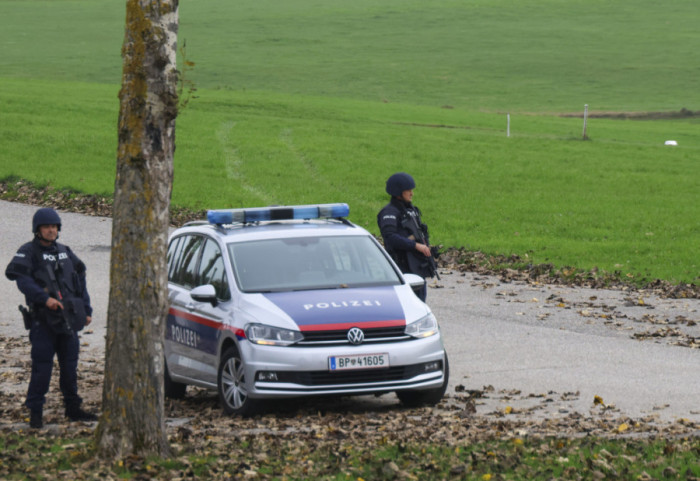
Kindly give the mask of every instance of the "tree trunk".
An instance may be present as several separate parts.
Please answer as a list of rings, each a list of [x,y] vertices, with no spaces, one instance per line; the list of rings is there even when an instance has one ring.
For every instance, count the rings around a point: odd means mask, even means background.
[[[165,427],[163,395],[163,339],[168,303],[166,254],[172,181],[177,94],[176,47],[178,23],[178,0],[127,0],[125,39],[122,50],[123,64],[122,88],[119,95],[120,103],[117,168],[114,199],[109,302],[108,311],[102,415],[96,432],[97,449],[101,456],[113,459],[133,454],[167,456],[169,451]]]

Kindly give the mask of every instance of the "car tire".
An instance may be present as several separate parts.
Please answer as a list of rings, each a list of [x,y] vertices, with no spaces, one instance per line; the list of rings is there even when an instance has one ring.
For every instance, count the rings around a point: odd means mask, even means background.
[[[406,390],[396,391],[396,394],[402,404],[408,407],[418,407],[426,405],[436,405],[443,397],[447,388],[449,380],[449,362],[446,352],[445,356],[444,383],[438,388],[426,390]]]
[[[229,347],[224,353],[221,359],[218,370],[217,382],[219,397],[224,412],[230,415],[249,416],[257,411],[253,400],[249,397],[247,393],[245,374],[245,365],[241,356],[235,347]]]
[[[169,371],[165,363],[164,386],[164,393],[165,397],[173,399],[180,399],[184,398],[186,391],[187,386],[186,384],[173,381],[169,374]]]

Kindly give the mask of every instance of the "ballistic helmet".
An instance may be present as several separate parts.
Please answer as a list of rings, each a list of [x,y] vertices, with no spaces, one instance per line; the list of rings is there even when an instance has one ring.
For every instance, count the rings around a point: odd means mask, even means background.
[[[386,183],[386,192],[393,197],[400,197],[404,191],[415,189],[415,182],[412,176],[406,173],[400,172],[401,173],[396,173],[389,177]]]
[[[61,228],[61,220],[59,216],[56,211],[52,208],[39,208],[35,213],[33,217],[32,224],[32,232],[36,234],[38,232],[39,226],[44,225],[57,225],[60,232]]]

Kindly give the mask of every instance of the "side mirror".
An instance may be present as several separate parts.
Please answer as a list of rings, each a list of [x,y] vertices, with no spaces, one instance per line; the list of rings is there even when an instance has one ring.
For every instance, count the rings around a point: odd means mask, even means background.
[[[402,275],[406,281],[410,286],[417,296],[425,284],[425,279],[415,274],[407,273]]]
[[[196,287],[190,291],[190,297],[194,300],[198,302],[208,302],[212,304],[212,306],[216,306],[218,303],[214,286],[209,284]]]

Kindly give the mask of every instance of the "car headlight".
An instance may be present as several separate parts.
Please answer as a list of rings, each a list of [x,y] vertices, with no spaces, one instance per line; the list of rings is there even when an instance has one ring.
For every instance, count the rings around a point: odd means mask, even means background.
[[[261,324],[250,324],[246,326],[245,332],[248,340],[256,344],[267,345],[286,346],[291,345],[303,339],[303,335],[298,331],[274,327]]]
[[[418,338],[428,337],[438,333],[438,325],[435,316],[431,313],[418,320],[406,326],[405,333],[408,335]]]

